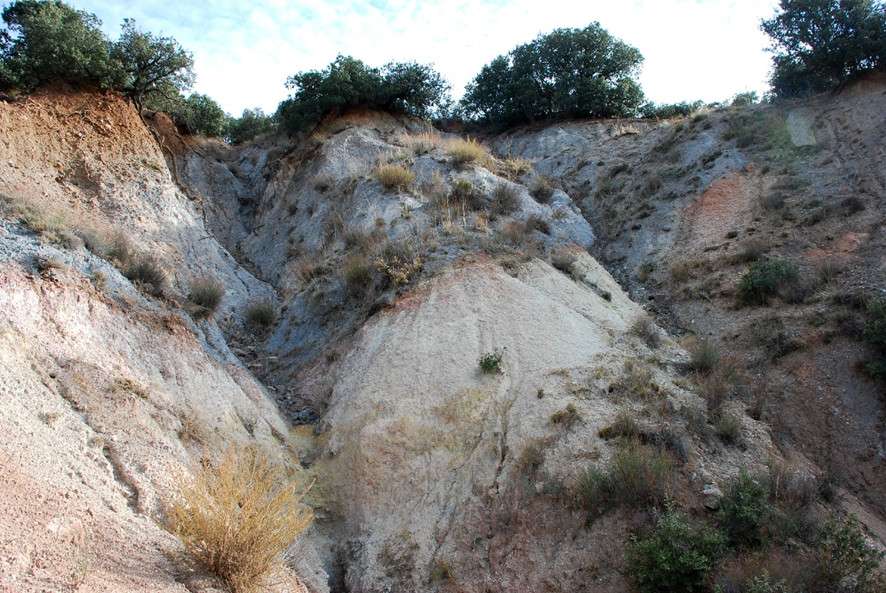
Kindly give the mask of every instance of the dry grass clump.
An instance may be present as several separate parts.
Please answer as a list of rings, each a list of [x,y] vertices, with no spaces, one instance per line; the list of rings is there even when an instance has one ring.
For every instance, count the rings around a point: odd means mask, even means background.
[[[236,593],[253,593],[262,590],[283,566],[283,555],[292,542],[312,523],[312,512],[302,503],[307,489],[255,449],[248,448],[241,451],[229,450],[218,463],[201,467],[192,481],[180,485],[178,495],[169,512],[170,526],[194,560],[219,577]]]
[[[629,359],[625,362],[622,375],[609,389],[614,392],[625,395],[633,399],[648,400],[663,394],[662,388],[654,381],[653,374],[649,366],[638,360]]]
[[[644,341],[649,348],[654,349],[660,345],[661,341],[661,337],[655,324],[650,317],[644,314],[638,317],[631,326],[630,332]]]
[[[605,440],[610,440],[622,437],[632,439],[638,439],[642,430],[634,418],[628,411],[622,410],[617,415],[613,423],[599,430],[598,436]]]
[[[397,286],[407,285],[423,268],[424,262],[420,255],[415,252],[410,245],[404,242],[394,242],[388,241],[374,261],[377,270],[385,275],[388,281]]]
[[[396,141],[400,144],[408,149],[416,155],[424,155],[441,146],[443,142],[442,138],[437,132],[430,131],[413,134],[404,133],[397,136]]]
[[[517,210],[519,206],[519,194],[517,190],[512,184],[500,183],[493,191],[492,195],[491,214],[498,216],[506,216],[511,214]]]
[[[525,222],[526,231],[529,232],[537,231],[543,234],[549,235],[551,230],[549,222],[540,216],[535,214],[528,216]]]
[[[558,411],[551,415],[550,420],[552,424],[563,426],[567,430],[582,418],[574,404],[570,403],[563,409]]]
[[[349,296],[353,297],[364,295],[372,286],[374,279],[374,271],[370,262],[367,257],[361,254],[352,254],[344,260],[342,273],[346,288]]]
[[[688,347],[690,358],[688,365],[690,369],[699,373],[704,374],[709,373],[717,367],[720,361],[720,353],[716,346],[711,342],[704,340],[694,340]]]
[[[634,441],[627,441],[615,454],[606,467],[602,468],[591,467],[579,476],[576,486],[576,499],[579,506],[589,512],[592,517],[600,515],[613,508],[620,506],[626,506],[632,508],[643,508],[663,504],[670,491],[673,477],[673,460],[664,452],[654,447]]]
[[[508,157],[498,162],[498,172],[507,179],[514,180],[527,173],[532,170],[532,162],[526,159],[517,157]]]
[[[415,174],[409,169],[402,165],[394,163],[388,163],[386,164],[380,164],[375,171],[375,175],[378,180],[387,191],[392,189],[403,190],[415,181]]]
[[[472,138],[451,140],[447,146],[446,151],[455,165],[460,166],[473,163],[484,164],[491,162],[492,158],[487,148],[477,141]]]
[[[252,302],[248,305],[245,312],[245,318],[248,323],[254,327],[266,329],[275,323],[277,318],[276,308],[273,302],[267,299],[263,299]]]
[[[221,302],[225,292],[223,284],[214,278],[199,278],[192,283],[188,299],[192,307],[192,315],[198,318],[208,317],[214,314]]]
[[[145,292],[154,296],[163,296],[167,287],[168,279],[168,275],[157,260],[150,256],[140,255],[133,258],[123,267],[122,272],[124,276]]]
[[[533,182],[530,188],[530,193],[539,203],[548,204],[551,200],[554,191],[554,187],[548,178],[539,175]]]

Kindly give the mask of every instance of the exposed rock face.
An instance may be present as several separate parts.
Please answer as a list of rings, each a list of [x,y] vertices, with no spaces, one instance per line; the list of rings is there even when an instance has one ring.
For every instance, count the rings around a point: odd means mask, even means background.
[[[606,466],[618,447],[607,429],[628,414],[645,442],[665,450],[676,465],[670,495],[700,514],[715,506],[727,478],[779,456],[765,425],[744,413],[754,403],[736,396],[722,408],[738,417],[738,447],[711,436],[702,400],[685,371],[688,355],[672,334],[692,329],[746,354],[745,338],[733,328],[765,324],[764,313],[733,308],[737,270],[722,272],[738,249],[729,234],[779,236],[761,214],[760,196],[776,182],[760,152],[727,139],[730,111],[680,123],[620,122],[567,123],[508,133],[489,141],[497,153],[532,159],[535,171],[511,173],[493,158],[457,166],[448,152],[446,135],[412,143],[426,124],[379,114],[353,114],[320,127],[310,138],[265,138],[241,147],[179,136],[163,116],[151,118],[153,136],[130,107],[114,96],[58,95],[0,105],[0,193],[60,207],[99,226],[120,228],[171,272],[171,291],[165,300],[145,296],[112,266],[79,246],[50,244],[15,220],[2,220],[0,235],[0,496],[11,510],[0,517],[0,586],[13,590],[206,591],[214,585],[182,571],[175,539],[163,528],[163,506],[181,472],[230,445],[256,444],[283,463],[303,461],[315,483],[316,526],[300,541],[289,590],[372,592],[626,591],[622,545],[636,514],[616,510],[588,525],[574,487],[585,469]],[[853,234],[828,221],[832,242],[797,239],[810,224],[784,239],[786,251],[840,250],[865,262],[852,277],[880,287],[886,266],[870,264],[882,240],[882,165],[863,157],[873,173],[856,172],[871,206],[854,220]],[[845,169],[858,158],[829,126],[844,117],[858,123],[878,102],[868,93],[845,99],[847,112],[824,100],[785,115],[780,147],[824,146]],[[883,436],[872,386],[846,366],[827,372],[839,375],[853,423],[868,413],[868,424],[857,431],[879,444]],[[208,274],[227,287],[221,310],[210,320],[194,321],[181,307],[191,282]],[[809,362],[829,349],[785,352],[786,367],[766,370],[809,388],[822,373]],[[266,335],[247,332],[242,313],[248,301],[273,297],[280,318]],[[400,163],[417,176],[408,188],[385,190],[373,174],[378,161]],[[670,268],[688,255],[697,260],[684,290],[673,284]],[[499,371],[482,373],[478,359],[493,352],[502,355]],[[638,329],[646,301],[669,331],[652,324]],[[557,186],[546,196],[531,194],[541,175]],[[749,353],[737,366],[742,375],[760,373]],[[798,155],[791,165],[824,183]],[[863,135],[866,148],[883,153],[871,132]],[[880,480],[873,460],[859,473]],[[507,188],[507,208],[494,201],[499,188]],[[588,251],[600,254],[622,285]],[[844,353],[859,350],[839,337]]]
[[[75,246],[72,250],[49,245],[19,225],[5,220],[0,227],[0,488],[4,510],[0,517],[0,590],[9,591],[59,590],[141,592],[203,590],[174,558],[181,552],[178,542],[164,528],[163,510],[178,482],[204,453],[244,444],[257,444],[278,460],[292,462],[292,452],[284,445],[288,429],[261,385],[230,350],[215,321],[194,322],[174,304],[145,297],[109,263]],[[186,285],[192,274],[210,273],[223,279],[228,289],[223,312],[251,294],[267,293],[267,289],[234,261],[205,231],[199,212],[173,184],[160,150],[131,108],[118,98],[79,95],[35,98],[16,104],[0,104],[3,172],[0,193],[71,209],[73,229],[89,215],[93,222],[120,228],[174,269],[173,288]],[[323,591],[325,577],[316,578],[315,567],[303,566],[303,577]]]

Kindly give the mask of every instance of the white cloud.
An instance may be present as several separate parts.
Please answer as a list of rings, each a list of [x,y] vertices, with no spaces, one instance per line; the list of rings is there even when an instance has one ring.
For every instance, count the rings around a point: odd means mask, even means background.
[[[406,60],[432,63],[451,83],[457,96],[484,64],[514,46],[557,27],[581,27],[596,20],[616,36],[639,48],[646,58],[640,79],[650,99],[660,102],[700,99],[708,101],[722,100],[742,90],[765,90],[770,58],[764,50],[768,42],[759,29],[759,20],[773,13],[777,0],[544,0],[448,0],[444,1],[392,0],[359,1],[287,0],[150,0],[127,6],[113,0],[74,0],[76,7],[94,12],[104,21],[107,32],[115,36],[122,17],[134,17],[145,29],[172,35],[194,52],[198,79],[195,90],[214,96],[229,112],[238,113],[245,107],[260,106],[271,112],[286,94],[283,84],[288,75],[304,69],[322,68],[338,54],[350,54],[374,65]]]

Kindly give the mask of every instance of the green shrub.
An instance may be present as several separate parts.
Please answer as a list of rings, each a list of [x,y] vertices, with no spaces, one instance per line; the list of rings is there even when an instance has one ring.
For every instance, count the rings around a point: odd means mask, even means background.
[[[797,96],[835,89],[865,72],[886,69],[883,48],[886,43],[886,13],[881,2],[873,0],[780,0],[780,11],[772,18],[763,22],[762,28],[773,40],[773,71],[771,83],[776,94],[783,97]]]
[[[856,519],[851,516],[845,520],[829,519],[821,529],[818,537],[814,562],[810,565],[814,572],[810,579],[810,593],[828,593],[838,590],[842,593],[875,593],[883,591],[886,584],[883,574],[877,570],[884,557],[884,553],[869,545]]]
[[[506,55],[499,56],[484,67],[467,88],[461,105],[467,115],[492,124],[503,125],[546,119],[614,117],[634,115],[643,99],[643,93],[635,78],[643,58],[638,50],[613,37],[596,22],[583,29],[559,29],[518,46]]]
[[[769,484],[763,477],[757,478],[752,477],[747,471],[741,470],[738,476],[730,482],[721,501],[718,516],[720,523],[730,542],[738,546],[752,547],[761,544],[763,539],[763,529],[770,514],[769,495]]]
[[[269,300],[262,299],[253,302],[248,305],[245,312],[245,319],[251,325],[258,328],[268,328],[276,322],[277,318],[277,313],[275,304]]]
[[[192,283],[188,299],[194,307],[193,315],[198,318],[211,316],[217,309],[221,302],[225,292],[223,284],[217,280],[212,278],[201,278],[196,280]]]
[[[886,379],[886,298],[871,299],[866,306],[867,317],[863,331],[863,338],[876,350],[875,359],[866,363],[865,367],[869,374],[877,378]]]
[[[797,265],[790,261],[781,259],[769,259],[753,263],[745,274],[741,278],[738,290],[739,299],[743,304],[752,305],[766,305],[771,298],[790,285],[796,284],[799,279],[799,271]]]
[[[580,475],[576,485],[576,500],[578,505],[589,513],[589,517],[596,517],[615,507],[622,506],[633,508],[642,508],[663,504],[668,494],[672,480],[673,462],[670,456],[656,448],[633,441],[628,441],[621,446],[607,465],[602,469],[594,467],[587,469]]]
[[[391,63],[379,68],[373,68],[354,58],[340,55],[322,71],[307,71],[296,74],[287,79],[286,87],[293,93],[279,105],[277,115],[283,127],[290,133],[303,131],[319,122],[325,116],[341,114],[347,110],[359,107],[376,109],[428,118],[436,114],[447,102],[448,86],[440,75],[431,67],[414,63]]]
[[[484,374],[498,374],[502,373],[503,350],[497,350],[483,354],[480,356],[478,363],[481,370]]]
[[[654,528],[647,534],[632,539],[628,546],[626,557],[627,572],[641,593],[691,593],[704,590],[708,574],[724,551],[724,537],[716,530],[701,524],[693,524],[683,513],[670,509],[659,517]]]

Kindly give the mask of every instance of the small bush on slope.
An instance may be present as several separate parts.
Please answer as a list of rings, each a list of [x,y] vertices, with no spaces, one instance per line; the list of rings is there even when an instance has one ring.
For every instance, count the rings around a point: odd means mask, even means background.
[[[883,591],[886,586],[886,579],[878,568],[885,555],[868,544],[856,519],[851,516],[843,521],[833,518],[827,521],[819,533],[814,560],[810,567],[812,571],[809,581],[809,593],[829,593],[837,590],[843,593],[875,593]]]
[[[214,278],[201,278],[196,280],[192,283],[188,299],[194,307],[193,315],[198,318],[207,317],[211,316],[217,309],[220,304],[225,292],[223,284]]]
[[[756,546],[762,543],[762,530],[770,514],[769,495],[769,485],[767,481],[761,478],[756,479],[749,474],[745,470],[741,470],[738,476],[730,483],[724,496],[721,501],[718,516],[722,526],[731,543],[738,546]]]
[[[591,467],[580,475],[576,487],[576,499],[579,506],[587,511],[591,518],[601,515],[618,506],[637,508],[659,505],[664,502],[670,489],[673,466],[673,461],[667,454],[653,447],[633,441],[629,441],[621,446],[605,468]]]
[[[469,138],[450,141],[447,146],[446,151],[456,166],[461,166],[472,163],[485,164],[491,160],[491,156],[486,148],[474,139]]]
[[[739,299],[743,304],[752,305],[766,305],[772,297],[777,295],[780,291],[797,282],[799,278],[799,270],[793,262],[781,259],[771,259],[753,263],[747,272],[741,278],[738,291]]]
[[[403,190],[409,186],[415,179],[415,175],[412,171],[401,165],[395,164],[382,164],[376,170],[376,177],[386,190],[393,190],[391,189]]]
[[[240,451],[229,450],[217,464],[202,467],[192,482],[181,484],[177,498],[171,506],[169,516],[171,528],[194,559],[218,576],[236,593],[252,593],[262,590],[282,565],[282,557],[287,548],[312,522],[312,512],[302,504],[306,490],[254,448]]]
[[[258,300],[248,305],[245,314],[245,318],[248,323],[254,327],[267,329],[276,322],[277,317],[276,308],[273,302],[269,300]]]
[[[886,299],[881,298],[870,301],[866,307],[868,316],[863,332],[864,339],[874,348],[876,353],[874,359],[866,363],[865,368],[873,377],[886,380]]]
[[[725,538],[716,530],[704,525],[693,524],[688,517],[672,508],[659,517],[654,528],[648,534],[633,538],[628,547],[626,558],[627,572],[642,593],[691,593],[704,590],[706,577],[725,549]]]

